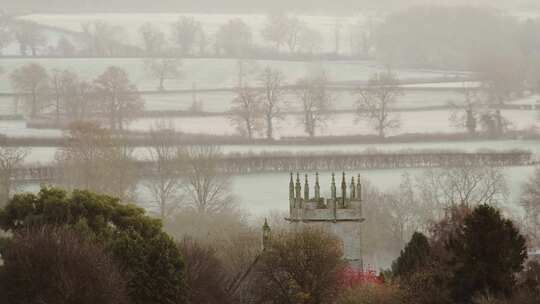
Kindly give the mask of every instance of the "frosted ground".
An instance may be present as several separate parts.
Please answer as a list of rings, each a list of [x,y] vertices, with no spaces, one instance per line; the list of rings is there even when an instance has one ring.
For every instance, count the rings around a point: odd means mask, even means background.
[[[444,106],[450,103],[457,104],[463,103],[464,95],[460,92],[449,90],[427,91],[409,91],[400,96],[395,106],[401,108],[412,108],[436,106]],[[145,102],[145,110],[154,111],[186,111],[190,109],[193,103],[194,95],[190,92],[185,93],[165,93],[161,94],[153,93],[141,95]],[[199,92],[195,95],[197,100],[202,103],[202,110],[206,112],[221,113],[229,111],[231,108],[233,99],[237,96],[231,91],[212,91],[210,92]],[[336,110],[351,110],[355,109],[357,100],[360,96],[344,91],[333,91],[333,103]],[[14,98],[10,96],[0,96],[0,115],[5,114],[14,114],[15,110],[14,105]],[[299,110],[300,106],[294,93],[290,93],[285,95],[284,99],[287,104],[287,108],[291,110]]]
[[[172,25],[182,16],[192,17],[201,23],[211,43],[220,26],[235,18],[239,18],[251,27],[255,44],[264,45],[265,42],[261,36],[261,32],[265,25],[267,15],[255,14],[241,14],[237,15],[223,14],[173,14],[153,13],[131,14],[116,14],[79,14],[61,15],[37,14],[22,16],[21,19],[31,20],[46,25],[77,32],[81,31],[81,24],[96,21],[104,21],[110,24],[125,28],[124,42],[135,45],[140,45],[141,43],[138,33],[140,26],[148,22],[160,28],[169,38]],[[378,19],[382,16],[375,13],[366,12],[359,15],[347,17],[341,16],[318,16],[298,15],[299,19],[303,20],[307,26],[320,32],[323,40],[321,48],[322,52],[333,52],[335,48],[335,30],[337,25],[340,29],[340,47],[342,53],[351,53],[351,36],[363,31],[370,18]]]
[[[167,118],[142,118],[134,120],[128,127],[129,130],[138,131],[149,131],[159,123],[165,121],[177,131],[187,133],[219,135],[237,135],[238,131],[235,126],[231,124],[230,117],[222,115],[216,116],[185,117]],[[431,111],[416,111],[396,113],[401,119],[401,129],[386,133],[388,135],[394,135],[406,133],[454,133],[461,130],[452,125],[450,119],[451,111],[445,110],[435,110]],[[352,113],[340,113],[332,116],[331,120],[323,127],[317,128],[317,134],[326,136],[335,135],[345,135],[374,134],[373,130],[365,119],[358,121],[356,114]],[[46,129],[34,129],[26,127],[26,122],[21,120],[0,121],[0,133],[10,137],[62,137],[62,130]],[[510,123],[510,128],[516,130],[530,130],[539,128],[538,112],[530,110],[503,110],[502,114]],[[287,115],[283,121],[276,122],[275,137],[302,136],[306,135],[300,123],[301,115]]]
[[[401,119],[401,128],[387,134],[394,135],[402,133],[454,133],[459,130],[455,128],[449,120],[451,112],[447,110],[402,112],[397,114]],[[212,116],[210,117],[187,117],[167,119],[177,131],[188,133],[199,133],[219,135],[233,135],[239,133],[231,123],[228,116]],[[317,134],[326,136],[336,135],[373,134],[373,130],[365,120],[357,121],[357,116],[353,113],[334,114],[326,126],[318,129]],[[510,121],[513,129],[520,130],[535,128],[539,125],[537,112],[529,110],[502,110],[503,116]],[[305,136],[305,132],[300,124],[301,115],[287,115],[285,119],[276,123],[276,130],[275,135],[279,137],[288,136]],[[128,127],[132,130],[139,131],[150,130],[161,118],[142,118],[135,121]]]
[[[231,122],[229,116],[220,115],[218,116],[185,117],[167,118],[143,118],[134,120],[128,127],[129,130],[138,131],[149,131],[159,123],[165,121],[177,131],[187,133],[218,135],[235,135],[239,132]],[[431,111],[402,112],[397,114],[401,119],[401,129],[386,133],[388,135],[394,135],[406,133],[454,133],[461,130],[453,126],[449,119],[452,112],[446,110],[435,110]],[[357,116],[353,113],[340,113],[332,116],[331,120],[323,127],[317,128],[317,134],[326,136],[335,135],[347,135],[374,134],[373,130],[365,120],[357,121]],[[26,128],[26,122],[21,120],[0,121],[0,133],[10,137],[62,137],[62,130],[46,129],[38,129]],[[530,130],[539,128],[538,112],[530,110],[503,110],[502,114],[511,123],[510,128],[516,130]],[[300,123],[301,115],[287,115],[284,120],[276,123],[275,137],[302,136],[306,135]]]
[[[436,106],[444,106],[453,103],[457,104],[462,103],[464,99],[464,95],[460,92],[449,90],[428,91],[408,90],[399,98],[395,106],[401,108],[412,108]],[[187,110],[192,106],[193,96],[192,92],[183,94],[158,94],[142,95],[146,102],[146,110]],[[196,94],[196,99],[202,102],[204,111],[213,112],[225,112],[230,110],[233,100],[236,96],[234,92],[224,92],[201,92]],[[356,101],[359,97],[358,95],[343,91],[332,91],[333,99],[333,103],[336,110],[354,110],[356,106]],[[294,93],[284,95],[284,99],[287,104],[287,108],[298,111],[301,108]]]
[[[30,62],[38,63],[50,70],[55,69],[68,69],[78,74],[83,79],[91,80],[102,73],[108,66],[117,66],[126,70],[133,81],[141,91],[154,91],[158,86],[158,80],[152,78],[146,71],[143,59],[135,58],[19,58],[0,58],[0,64],[4,72],[0,77],[0,92],[5,93],[13,91],[9,80],[9,74],[15,69]],[[334,82],[357,81],[366,81],[375,72],[385,71],[385,67],[371,61],[328,61],[316,62],[253,60],[248,62],[252,66],[254,71],[269,66],[280,70],[285,74],[287,82],[292,84],[297,80],[307,75],[311,75],[315,72],[324,70],[327,74],[329,79]],[[176,80],[169,80],[165,82],[166,89],[192,89],[194,83],[201,89],[231,88],[237,86],[238,60],[234,59],[216,59],[203,58],[199,59],[183,59],[181,70],[183,76]],[[420,69],[395,69],[396,74],[402,81],[427,82],[440,81],[444,79],[449,81],[454,80],[458,77],[469,77],[469,73],[461,71],[424,70]]]

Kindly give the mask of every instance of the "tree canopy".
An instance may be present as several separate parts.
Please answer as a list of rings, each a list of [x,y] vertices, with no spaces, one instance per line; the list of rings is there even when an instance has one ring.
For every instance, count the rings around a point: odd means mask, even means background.
[[[453,279],[451,283],[455,301],[469,301],[476,293],[487,292],[497,296],[510,296],[516,284],[515,274],[521,271],[527,255],[525,239],[514,225],[511,220],[503,218],[499,211],[493,207],[486,205],[478,205],[465,220],[464,224],[450,239],[447,246],[449,251],[453,253],[451,264],[455,266]]]
[[[57,188],[43,188],[37,195],[28,193],[15,195],[5,208],[0,209],[0,228],[7,231],[16,232],[23,229],[45,225],[61,226],[75,229],[88,238],[102,244],[128,278],[128,293],[132,303],[177,303],[184,301],[186,290],[184,274],[185,265],[179,250],[174,242],[162,229],[161,220],[151,218],[145,214],[144,210],[135,206],[121,204],[117,198],[85,191],[74,191],[70,194]]]

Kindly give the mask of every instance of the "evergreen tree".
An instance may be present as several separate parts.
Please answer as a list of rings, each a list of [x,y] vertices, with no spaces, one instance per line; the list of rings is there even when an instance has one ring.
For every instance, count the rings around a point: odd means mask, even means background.
[[[397,260],[393,262],[392,267],[392,274],[397,277],[401,277],[410,275],[415,272],[419,271],[421,268],[427,264],[430,258],[430,246],[427,237],[421,233],[415,232],[406,247],[402,250],[400,255]]]
[[[527,257],[525,240],[510,220],[503,218],[498,210],[488,205],[479,205],[465,219],[464,225],[454,234],[450,238],[447,244],[447,248],[452,257],[450,263],[453,270],[451,285],[454,300],[460,303],[470,301],[475,294],[487,292],[496,296],[510,296],[516,284],[515,274],[523,269],[523,263]]]
[[[138,304],[149,303],[157,304],[184,303],[186,294],[185,267],[181,253],[172,239],[162,229],[162,222],[145,215],[143,209],[130,205],[121,204],[117,198],[85,191],[75,191],[69,196],[65,191],[54,188],[44,188],[37,194],[16,194],[6,207],[0,210],[0,229],[16,233],[24,229],[45,226],[60,226],[77,232],[86,239],[94,241],[103,246],[127,277],[128,282],[127,286],[130,303]]]

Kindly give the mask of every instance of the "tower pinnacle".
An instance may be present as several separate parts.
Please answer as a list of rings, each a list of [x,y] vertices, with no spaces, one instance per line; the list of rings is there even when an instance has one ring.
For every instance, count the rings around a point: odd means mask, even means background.
[[[341,190],[341,207],[344,208],[346,204],[346,194],[347,188],[346,181],[345,172],[342,173]]]
[[[305,174],[305,178],[304,193],[304,199],[305,201],[309,201],[309,191],[308,176],[309,175]]]
[[[332,173],[331,190],[331,199],[335,201],[337,196],[336,193],[335,175],[336,174]]]
[[[320,190],[319,179],[319,175],[317,171],[316,174],[316,179],[314,188],[315,194],[314,193],[317,203],[320,199]]]

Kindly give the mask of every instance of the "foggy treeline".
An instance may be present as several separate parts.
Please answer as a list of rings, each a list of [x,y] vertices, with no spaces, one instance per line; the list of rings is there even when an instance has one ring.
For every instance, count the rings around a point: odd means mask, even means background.
[[[340,12],[347,12],[353,9],[365,9],[375,8],[390,9],[423,4],[445,5],[447,1],[426,1],[422,0],[414,1],[388,0],[360,0],[356,1],[350,0],[342,0],[330,2],[319,0],[274,1],[270,2],[259,0],[255,1],[241,0],[233,0],[225,2],[218,2],[210,0],[195,1],[185,0],[181,1],[161,0],[151,4],[145,1],[131,1],[117,0],[113,1],[95,0],[79,0],[75,1],[63,0],[54,0],[45,5],[39,0],[22,0],[14,2],[4,0],[6,9],[29,9],[51,12],[78,12],[82,11],[99,12],[115,11],[128,12],[133,12],[138,10],[163,12],[163,10],[176,9],[184,11],[221,12],[259,12],[265,10],[281,10],[285,9],[318,12],[330,9]],[[484,0],[475,1],[452,1],[453,5],[463,4],[468,5],[488,5],[519,8],[529,8],[537,6],[536,1],[526,0],[513,1],[505,0],[488,1]]]

